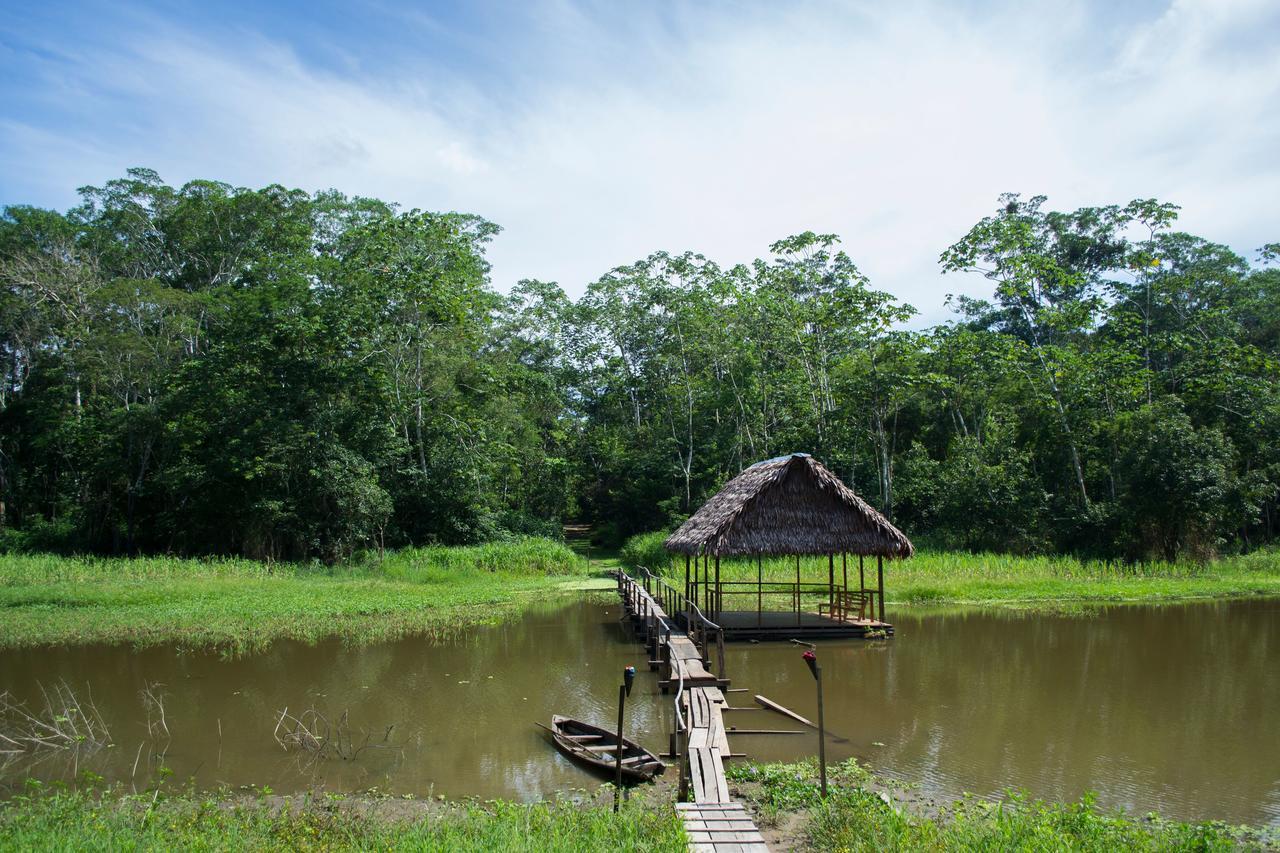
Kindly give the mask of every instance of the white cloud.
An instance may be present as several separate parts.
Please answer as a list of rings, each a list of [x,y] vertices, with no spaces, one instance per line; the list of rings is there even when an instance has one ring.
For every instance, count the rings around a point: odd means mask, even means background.
[[[668,20],[616,18],[607,25],[577,7],[551,4],[540,11],[531,44],[512,50],[505,88],[489,89],[426,66],[394,79],[358,76],[344,60],[342,76],[309,66],[276,42],[240,32],[214,42],[158,24],[83,56],[49,93],[67,111],[100,109],[77,136],[7,115],[0,154],[25,171],[9,187],[61,200],[69,185],[103,181],[131,165],[154,165],[170,182],[208,176],[250,186],[273,182],[375,195],[411,206],[477,211],[505,227],[492,249],[495,282],[505,288],[522,276],[558,280],[574,295],[606,270],[659,249],[695,249],[726,264],[757,257],[773,240],[804,229],[836,232],[873,283],[920,307],[929,323],[943,318],[945,292],[987,293],[982,280],[938,276],[936,257],[1009,190],[1046,193],[1058,208],[1152,196],[1184,204],[1184,227],[1245,250],[1280,236],[1273,210],[1280,186],[1279,55],[1272,51],[1276,21],[1265,3],[1180,3],[1119,33],[1083,5],[1044,7],[1034,14],[1017,5],[960,16],[947,4],[908,4],[885,8],[819,4],[754,14],[686,11]],[[119,113],[92,104],[106,99]]]

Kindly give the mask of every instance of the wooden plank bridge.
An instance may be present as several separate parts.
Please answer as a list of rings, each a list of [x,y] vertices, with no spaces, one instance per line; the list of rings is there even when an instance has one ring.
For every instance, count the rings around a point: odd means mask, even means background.
[[[732,755],[723,718],[726,703],[724,691],[726,687],[723,629],[706,618],[695,605],[658,577],[645,571],[642,582],[619,570],[617,574],[619,596],[638,638],[643,640],[649,653],[649,668],[659,670],[661,691],[675,693],[676,730],[671,737],[670,753],[679,764],[680,800],[676,808],[681,817],[693,851],[700,853],[767,853],[768,849],[760,832],[743,807],[730,799],[723,761]],[[718,663],[715,673],[710,670],[709,649],[716,648]],[[683,802],[692,794],[692,802]]]

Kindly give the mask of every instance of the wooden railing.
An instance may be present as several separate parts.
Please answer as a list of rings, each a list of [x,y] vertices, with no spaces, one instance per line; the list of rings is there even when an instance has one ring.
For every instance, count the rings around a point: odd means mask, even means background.
[[[642,579],[645,591],[657,600],[668,614],[680,613],[684,618],[684,626],[686,633],[702,653],[704,664],[710,666],[710,649],[714,645],[716,652],[716,673],[719,678],[727,679],[726,670],[724,632],[720,625],[708,618],[696,604],[664,579],[642,565],[636,568]]]
[[[792,612],[800,625],[806,597],[812,607],[813,599],[827,599],[816,606],[818,614],[829,613],[832,618],[844,620],[851,618],[865,619],[874,618],[876,612],[875,603],[880,593],[874,589],[854,590],[834,589],[825,583],[784,581],[721,581],[718,590],[715,583],[691,582],[693,597],[704,595],[715,602],[723,613],[723,599],[734,597],[753,597],[752,607],[759,615],[765,612]],[[766,596],[774,600],[782,598],[789,602],[786,610],[766,610]]]
[[[657,576],[641,567],[642,584],[619,569],[617,573],[619,593],[629,614],[640,621],[644,628],[646,648],[651,655],[650,666],[666,664],[675,677],[676,687],[674,701],[675,724],[669,747],[669,755],[677,762],[679,779],[679,799],[685,800],[688,794],[687,755],[688,751],[689,723],[685,715],[686,693],[683,668],[669,665],[675,654],[672,637],[677,628],[673,623],[668,606],[678,604],[677,592]],[[717,644],[721,654],[720,667],[723,678],[723,639],[721,633]],[[705,647],[699,646],[705,658]]]

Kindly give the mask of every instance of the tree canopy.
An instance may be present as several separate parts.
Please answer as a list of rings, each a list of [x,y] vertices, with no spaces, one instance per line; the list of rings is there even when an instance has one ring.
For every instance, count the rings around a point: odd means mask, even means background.
[[[80,191],[81,204],[64,213],[17,205],[4,208],[0,227],[0,543],[109,552],[235,553],[261,557],[339,559],[360,548],[423,542],[462,543],[522,533],[556,533],[562,520],[588,521],[613,538],[676,524],[732,475],[757,460],[803,449],[814,454],[916,539],[946,547],[1024,551],[1054,550],[1132,559],[1206,556],[1271,540],[1280,478],[1280,247],[1265,246],[1252,262],[1224,246],[1174,230],[1178,208],[1151,199],[1058,213],[1041,197],[1001,196],[995,210],[940,255],[943,271],[987,276],[993,297],[955,299],[956,319],[924,331],[907,330],[914,309],[874,287],[832,235],[805,233],[781,239],[753,263],[724,267],[699,254],[659,252],[607,272],[574,301],[557,284],[526,280],[505,296],[492,289],[484,249],[499,228],[479,216],[406,210],[376,199],[197,181],[173,188],[147,169]]]

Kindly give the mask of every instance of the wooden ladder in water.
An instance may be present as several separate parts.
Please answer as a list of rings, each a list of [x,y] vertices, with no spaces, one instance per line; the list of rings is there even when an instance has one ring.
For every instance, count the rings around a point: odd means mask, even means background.
[[[726,699],[719,685],[727,683],[706,671],[701,652],[689,637],[672,629],[667,645],[670,655],[671,682],[685,684],[683,695],[688,731],[686,756],[677,756],[678,761],[687,761],[693,802],[675,804],[689,840],[690,850],[699,853],[768,853],[769,849],[760,831],[741,804],[731,800],[723,762],[731,753],[723,720]],[[619,569],[619,593],[628,616],[633,622],[644,621],[645,637],[654,636],[655,624],[673,624],[660,605],[644,587]]]

